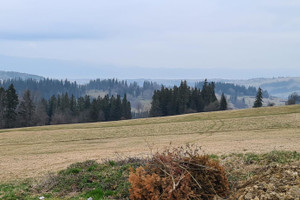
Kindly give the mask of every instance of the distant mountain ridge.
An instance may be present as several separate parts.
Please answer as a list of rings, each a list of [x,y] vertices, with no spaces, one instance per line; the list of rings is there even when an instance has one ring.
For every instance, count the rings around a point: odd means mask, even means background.
[[[44,79],[44,77],[36,75],[24,73],[17,72],[11,71],[0,71],[0,80],[16,79],[20,79],[24,80],[28,79],[39,80]]]

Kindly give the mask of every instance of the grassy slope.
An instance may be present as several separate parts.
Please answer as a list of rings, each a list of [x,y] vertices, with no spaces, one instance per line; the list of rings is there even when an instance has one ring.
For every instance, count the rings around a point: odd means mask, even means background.
[[[64,199],[73,200],[84,200],[91,197],[95,200],[122,199],[128,199],[130,184],[128,180],[130,169],[145,165],[145,160],[131,159],[117,162],[113,161],[108,161],[104,163],[98,163],[94,161],[87,161],[73,164],[55,174],[48,175],[38,180],[34,180],[18,181],[13,183],[3,184],[0,183],[0,199],[12,200],[19,199],[33,200],[43,196],[50,200]],[[274,151],[264,154],[255,154],[254,153],[222,155],[221,157],[211,154],[211,158],[216,160],[224,166],[227,176],[232,194],[235,194],[237,189],[250,181],[250,185],[254,179],[259,181],[260,174],[271,166],[277,165],[276,169],[292,165],[291,169],[300,164],[300,154],[296,152],[284,151]],[[284,179],[279,181],[289,181]],[[291,186],[294,184],[289,182]]]
[[[0,132],[0,180],[7,181],[32,177],[39,176],[49,171],[56,171],[64,168],[72,163],[89,159],[99,159],[115,157],[119,155],[123,156],[144,154],[150,152],[149,146],[155,149],[167,145],[170,141],[175,145],[180,145],[188,142],[202,145],[204,150],[210,153],[220,154],[245,151],[246,152],[267,152],[274,149],[283,150],[293,150],[300,151],[300,105],[296,106],[289,106],[266,108],[203,113],[166,117],[132,120],[113,122],[94,123],[62,125],[26,128],[2,130]]]

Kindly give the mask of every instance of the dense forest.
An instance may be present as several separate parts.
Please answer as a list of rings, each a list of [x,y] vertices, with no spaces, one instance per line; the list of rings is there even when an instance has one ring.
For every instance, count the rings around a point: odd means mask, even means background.
[[[230,83],[226,83],[216,82],[215,85],[215,91],[217,94],[221,94],[223,93],[227,95],[234,96],[254,96],[257,94],[257,90],[255,87],[251,86],[247,87]],[[205,82],[196,82],[195,87],[200,89],[203,87],[204,83]],[[268,98],[269,96],[268,92],[267,91],[263,91],[264,98]]]
[[[118,94],[122,95],[127,94],[131,95],[135,97],[139,96],[148,90],[154,91],[155,89],[159,89],[161,86],[153,82],[145,81],[141,87],[135,82],[128,84],[127,81],[120,81],[116,79],[106,79],[102,80],[98,79],[94,80],[91,80],[88,84],[80,85],[75,82],[67,81],[69,80],[44,79],[40,80],[26,79],[27,80],[19,79],[7,79],[9,80],[0,81],[0,87],[7,88],[12,84],[13,84],[18,94],[21,95],[23,91],[28,90],[33,92],[42,98],[49,99],[53,95],[68,93],[73,95],[77,98],[86,95],[87,91],[92,90],[98,90],[107,91],[109,96],[113,95]]]
[[[99,80],[101,79],[92,80],[91,79],[89,83],[82,85],[67,80],[45,79],[40,80],[26,79],[27,80],[19,79],[8,79],[0,82],[0,87],[8,88],[13,83],[18,94],[20,94],[27,89],[37,93],[43,98],[48,99],[53,95],[67,93],[72,94],[76,97],[85,95],[88,90],[99,90],[108,91],[108,95],[117,94],[124,95],[125,93],[136,97],[139,96],[148,90],[152,91],[160,89],[161,85],[154,82],[145,81],[141,87],[137,82],[135,82],[128,84],[125,80],[120,81],[116,79],[107,79]],[[249,87],[241,86],[230,83],[215,82],[215,92],[220,95],[223,93],[227,95],[234,96],[255,96],[258,90],[254,87]],[[196,82],[195,87],[199,89],[203,87],[204,82]],[[269,96],[267,91],[263,91],[265,99]]]
[[[38,99],[34,99],[30,90],[25,90],[21,98],[18,95],[12,83],[6,90],[2,87],[0,87],[0,128],[5,128],[22,127],[51,124],[74,123],[88,122],[107,121],[126,119],[131,119],[131,106],[125,93],[122,99],[120,95],[115,96],[117,97],[106,95],[105,97],[91,98],[87,95],[77,98],[73,95],[69,96],[67,92],[62,94],[52,95],[48,100],[44,98]]]
[[[187,113],[208,111],[223,110],[227,110],[227,102],[223,93],[222,95],[221,102],[218,101],[215,92],[215,86],[214,82],[209,83],[205,80],[201,90],[197,88],[192,88],[188,86],[186,81],[182,81],[179,87],[175,86],[172,88],[166,88],[162,86],[161,90],[156,90],[153,96],[151,105],[150,116],[164,116],[182,114]]]
[[[134,82],[129,83],[123,80],[121,81],[115,79],[91,80],[86,84],[81,85],[71,81],[66,80],[46,79],[37,80],[31,79],[9,79],[0,81],[0,86],[6,89],[13,83],[19,97],[23,95],[24,91],[30,90],[33,97],[36,100],[43,98],[48,101],[52,95],[62,95],[67,93],[71,96],[73,95],[76,99],[83,96],[88,95],[92,98],[96,98],[99,96],[104,97],[105,95],[114,96],[127,94],[127,100],[131,102],[132,112],[134,118],[147,117],[149,116],[150,104],[155,90],[158,90],[163,86],[155,82],[146,81],[138,83]],[[249,96],[254,98],[258,90],[254,87],[248,87],[227,83],[216,82],[214,85],[216,95],[220,97],[223,92],[227,97],[231,107],[238,108],[244,108],[249,107],[245,102],[244,97]],[[197,83],[193,86],[198,89],[202,89],[204,82],[195,82]],[[267,91],[263,91],[264,98],[268,97]],[[171,87],[164,86],[163,89],[171,89]]]

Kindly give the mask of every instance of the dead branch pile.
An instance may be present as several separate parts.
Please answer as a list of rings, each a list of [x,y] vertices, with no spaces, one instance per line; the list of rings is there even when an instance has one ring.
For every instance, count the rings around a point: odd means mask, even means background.
[[[135,170],[137,171],[131,170],[129,181],[131,183],[130,194],[130,199],[135,200],[139,200],[143,199],[148,200],[166,199],[171,200],[187,199],[194,200],[210,200],[219,197],[226,198],[229,194],[229,187],[224,168],[216,161],[205,155],[201,155],[198,148],[194,148],[190,146],[183,147],[165,151],[161,153],[156,153],[151,160],[147,163],[145,167],[140,167]]]

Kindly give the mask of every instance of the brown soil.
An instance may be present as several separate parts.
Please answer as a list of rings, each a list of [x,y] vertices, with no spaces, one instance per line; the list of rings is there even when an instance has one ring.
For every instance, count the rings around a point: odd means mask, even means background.
[[[234,200],[238,199],[239,200],[300,200],[300,163],[282,166],[278,165],[270,166],[256,170],[257,175],[253,177],[249,180],[237,187],[237,189],[234,193],[229,199]]]

